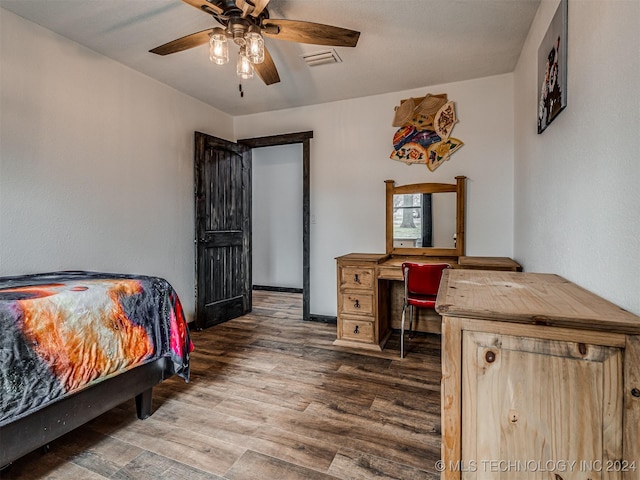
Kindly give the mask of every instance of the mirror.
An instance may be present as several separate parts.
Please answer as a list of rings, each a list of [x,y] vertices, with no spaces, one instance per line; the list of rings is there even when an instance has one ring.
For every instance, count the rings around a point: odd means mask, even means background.
[[[455,184],[428,183],[407,185],[396,187],[393,180],[386,180],[387,191],[386,238],[387,253],[392,254],[424,255],[437,256],[464,256],[464,230],[465,176],[458,176]]]
[[[393,194],[393,248],[421,248],[426,247],[449,248],[455,248],[456,238],[456,192],[442,192],[438,194],[428,193]]]

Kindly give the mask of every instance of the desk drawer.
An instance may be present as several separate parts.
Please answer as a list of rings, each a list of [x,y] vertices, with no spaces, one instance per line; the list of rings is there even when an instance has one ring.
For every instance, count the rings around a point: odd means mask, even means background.
[[[339,322],[339,325],[341,329],[338,336],[344,340],[356,341],[366,343],[374,343],[374,325],[372,317],[365,317],[361,318],[355,317],[346,317],[342,316]]]
[[[374,299],[372,293],[364,292],[360,293],[340,293],[340,309],[339,313],[346,313],[360,315],[373,315],[373,303]]]
[[[340,289],[366,289],[370,290],[373,289],[375,277],[374,270],[373,268],[347,266],[341,268],[340,279]]]
[[[386,266],[382,265],[384,266],[379,266],[378,271],[378,279],[391,280],[404,281],[403,273],[401,266],[397,265]]]

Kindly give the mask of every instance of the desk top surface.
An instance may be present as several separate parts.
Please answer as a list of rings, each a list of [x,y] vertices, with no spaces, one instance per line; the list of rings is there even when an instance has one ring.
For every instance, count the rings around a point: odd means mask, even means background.
[[[522,267],[519,263],[508,257],[478,257],[474,256],[448,257],[436,257],[421,255],[397,255],[366,253],[351,253],[337,258],[338,261],[345,263],[355,263],[376,264],[377,278],[385,280],[403,280],[401,268],[402,263],[406,262],[425,263],[449,263],[453,269],[463,268],[465,269],[486,270],[521,271]]]
[[[435,310],[444,316],[473,318],[489,320],[594,330],[605,330],[612,333],[640,334],[640,317],[639,317],[555,274],[529,273],[498,271],[484,271],[464,269],[444,270]]]

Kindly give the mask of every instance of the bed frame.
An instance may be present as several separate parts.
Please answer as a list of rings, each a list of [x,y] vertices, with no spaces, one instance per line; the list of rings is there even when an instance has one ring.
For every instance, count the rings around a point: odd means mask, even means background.
[[[129,399],[135,397],[138,418],[142,420],[152,415],[152,388],[171,376],[170,364],[171,360],[163,357],[98,383],[77,393],[62,398],[26,416],[0,427],[0,467],[4,468],[17,459],[38,448],[45,446],[52,441],[102,414]]]

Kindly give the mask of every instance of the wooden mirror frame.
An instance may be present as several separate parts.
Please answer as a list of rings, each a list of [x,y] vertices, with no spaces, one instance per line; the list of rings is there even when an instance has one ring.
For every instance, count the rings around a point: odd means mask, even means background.
[[[386,188],[386,253],[396,255],[452,256],[465,256],[465,184],[466,176],[456,176],[456,184],[432,183],[424,183],[396,186],[394,180],[385,180]],[[394,248],[393,243],[393,195],[398,194],[425,194],[443,192],[456,192],[456,248],[425,247],[421,248]]]

